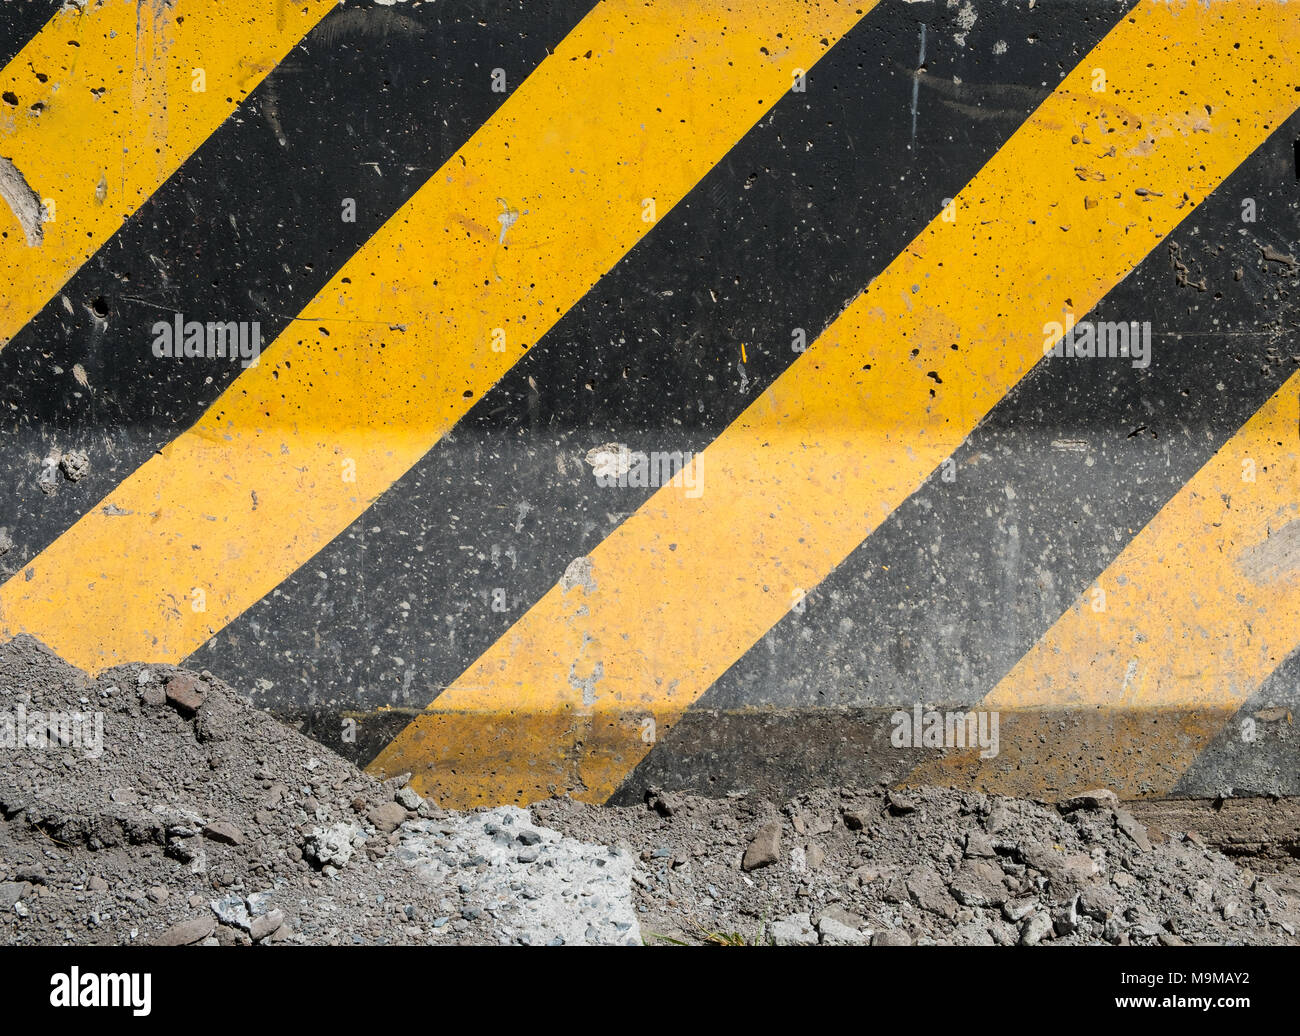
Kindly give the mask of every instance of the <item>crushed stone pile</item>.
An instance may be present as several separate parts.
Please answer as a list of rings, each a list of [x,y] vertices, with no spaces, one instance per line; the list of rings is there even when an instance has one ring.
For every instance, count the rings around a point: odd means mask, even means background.
[[[658,944],[673,942],[786,945],[1295,943],[1300,889],[1286,872],[1261,878],[1205,845],[1195,832],[1150,831],[1104,789],[1051,805],[944,789],[822,788],[779,805],[754,795],[715,800],[656,791],[637,807],[599,807],[563,800],[462,813],[441,810],[398,777],[383,783],[260,710],[213,676],[160,665],[124,665],[90,678],[26,636],[0,646],[0,943],[17,945]]]
[[[713,801],[661,791],[648,794],[646,807],[595,807],[556,800],[535,808],[540,821],[579,839],[597,837],[629,844],[640,863],[633,879],[641,928],[646,940],[791,945],[1294,944],[1300,921],[1300,891],[1287,873],[1262,878],[1205,845],[1195,832],[1165,833],[1144,827],[1108,790],[1097,790],[1054,805],[940,788],[907,789],[820,789],[779,805],[752,796]]]
[[[630,891],[632,859],[619,848],[582,844],[536,826],[528,811],[509,807],[471,815],[443,812],[398,779],[380,783],[332,752],[266,715],[217,679],[166,666],[124,665],[92,679],[26,636],[0,646],[0,944],[364,944],[641,943]]]

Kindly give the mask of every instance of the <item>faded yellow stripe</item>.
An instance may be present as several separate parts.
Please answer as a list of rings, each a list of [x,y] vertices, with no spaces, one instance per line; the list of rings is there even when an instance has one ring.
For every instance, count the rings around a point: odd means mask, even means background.
[[[1286,55],[1300,40],[1300,15],[1281,4],[1170,4],[1154,0],[1135,9],[1055,91],[958,197],[956,223],[933,222],[792,367],[695,461],[705,489],[698,500],[671,486],[660,491],[590,555],[592,588],[554,588],[378,757],[373,767],[384,772],[414,771],[423,789],[450,805],[543,797],[555,790],[602,801],[649,749],[646,720],[662,732],[917,487],[1042,355],[1044,323],[1089,310],[1240,163],[1298,104]],[[537,714],[569,717],[566,736],[557,743],[552,724],[529,723]],[[1096,68],[1105,69],[1107,93],[1092,91]],[[594,731],[599,752],[584,751]]]
[[[335,0],[304,0],[287,6],[283,0],[177,0],[173,3],[93,0],[82,10],[70,6],[58,12],[0,73],[0,90],[15,94],[18,105],[0,104],[0,155],[9,160],[35,195],[46,202],[50,221],[37,224],[39,243],[29,239],[10,205],[0,202],[0,346],[6,344],[232,112],[236,106],[335,4]],[[205,91],[195,92],[195,70],[203,70]]]
[[[130,658],[178,661],[281,582],[343,530],[437,441],[501,375],[661,218],[791,86],[795,69],[809,69],[872,3],[730,3],[726,0],[646,4],[637,0],[610,0],[596,7],[493,116],[324,288],[259,365],[240,376],[196,426],[155,456],[0,591],[0,633],[33,632],[75,664],[92,671]],[[493,351],[497,327],[505,332],[504,351]],[[196,613],[194,589],[202,590],[205,610]]]
[[[989,761],[963,751],[916,769],[907,783],[958,781],[994,791],[1062,794],[1101,782],[1130,797],[1167,793],[1229,718],[1300,643],[1300,376],[1296,374],[1243,426],[1128,545],[1077,603],[1051,628],[977,707],[1001,713],[1001,752]],[[1051,709],[1105,717],[1081,739]]]

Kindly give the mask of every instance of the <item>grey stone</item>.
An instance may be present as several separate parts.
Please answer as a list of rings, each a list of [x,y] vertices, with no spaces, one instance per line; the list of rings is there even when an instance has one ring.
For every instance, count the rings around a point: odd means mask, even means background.
[[[413,789],[408,785],[399,789],[394,796],[395,801],[405,809],[412,812],[417,811],[425,800]]]
[[[1106,921],[1120,910],[1120,897],[1112,888],[1102,885],[1091,885],[1082,889],[1078,901],[1078,910],[1084,915],[1098,921]]]
[[[992,858],[996,856],[993,839],[987,834],[978,830],[973,830],[967,833],[965,848],[965,855],[969,858]]]
[[[810,913],[794,914],[772,923],[771,937],[774,944],[778,946],[813,946],[818,944],[819,936],[812,924]]]
[[[831,916],[822,915],[817,925],[821,938],[822,945],[839,946],[867,946],[869,942],[867,935]]]
[[[307,837],[303,846],[303,853],[308,860],[322,867],[329,865],[343,868],[352,857],[354,850],[354,842],[361,831],[356,825],[341,822],[326,830],[316,826]]]
[[[251,916],[256,917],[264,915],[269,910],[272,896],[271,891],[261,891],[249,894],[246,898],[246,902]]]
[[[1147,830],[1129,811],[1121,809],[1115,812],[1115,826],[1137,845],[1142,852],[1149,852],[1153,848]]]
[[[251,923],[247,907],[242,897],[232,894],[210,902],[210,906],[222,924],[232,927],[248,930]]]
[[[948,886],[951,895],[960,903],[969,907],[997,907],[1004,903],[1008,897],[1001,868],[983,860],[965,860]]]
[[[1002,906],[1002,914],[1009,922],[1020,922],[1040,905],[1037,899],[1030,898],[1024,898],[1006,902]]]
[[[158,684],[146,683],[139,692],[139,698],[145,704],[151,707],[159,707],[166,703],[166,694],[162,687]]]
[[[863,812],[855,810],[845,810],[842,815],[845,826],[850,830],[857,831],[862,830],[867,826],[868,820],[868,815]]]
[[[899,816],[905,815],[915,812],[918,807],[918,803],[910,794],[891,788],[886,794],[886,803],[889,811],[892,815]]]
[[[1096,873],[1096,868],[1091,857],[1083,853],[1065,854],[1050,846],[1039,843],[1026,843],[1020,848],[1021,855],[1027,864],[1047,876],[1057,886],[1068,886],[1092,881]]]
[[[2,882],[0,886],[0,910],[9,910],[26,895],[31,891],[32,886],[26,882]]]
[[[907,891],[914,902],[922,909],[946,918],[952,918],[956,910],[956,904],[945,888],[941,876],[932,868],[924,865],[914,869],[907,877],[905,882]]]
[[[682,796],[674,793],[655,790],[648,797],[648,805],[661,816],[670,817],[682,809],[684,802]]]
[[[1044,911],[1038,911],[1031,914],[1025,919],[1020,931],[1019,944],[1023,946],[1031,946],[1039,944],[1053,929],[1053,923],[1049,914]]]
[[[875,932],[871,937],[871,946],[913,946],[913,941],[906,933],[894,930]]]

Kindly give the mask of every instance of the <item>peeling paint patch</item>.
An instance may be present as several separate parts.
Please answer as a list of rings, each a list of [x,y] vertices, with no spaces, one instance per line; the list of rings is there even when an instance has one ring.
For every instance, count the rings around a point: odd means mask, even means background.
[[[631,451],[626,445],[617,443],[607,443],[593,448],[586,454],[585,461],[592,467],[594,476],[615,479],[629,471],[632,463]]]
[[[1241,559],[1242,571],[1255,583],[1269,583],[1300,576],[1300,518],[1291,521],[1259,544],[1243,552]]]
[[[586,594],[595,591],[597,585],[593,574],[592,563],[590,557],[584,556],[575,559],[568,565],[560,581],[560,589],[565,593],[577,586],[582,586]]]
[[[22,227],[28,247],[39,247],[43,241],[42,208],[40,198],[10,159],[0,156],[0,194]]]
[[[602,661],[597,661],[590,676],[580,679],[576,674],[576,663],[570,666],[569,683],[576,690],[580,690],[582,694],[582,705],[591,706],[596,704],[597,698],[595,687],[596,683],[604,677],[604,670]]]

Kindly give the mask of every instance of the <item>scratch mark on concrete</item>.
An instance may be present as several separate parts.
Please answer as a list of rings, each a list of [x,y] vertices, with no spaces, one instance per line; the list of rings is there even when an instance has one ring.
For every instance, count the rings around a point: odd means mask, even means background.
[[[266,88],[263,113],[269,126],[273,131],[281,147],[287,147],[288,143],[279,119],[278,100],[272,78],[268,77],[266,81]]]
[[[43,241],[42,208],[40,198],[10,159],[0,156],[0,194],[22,227],[28,247],[39,247]]]
[[[920,29],[920,51],[916,69],[913,74],[913,84],[911,113],[912,117],[911,138],[914,143],[917,135],[917,122],[920,78],[924,71],[926,56],[926,38],[927,26],[923,23]]]
[[[503,211],[498,216],[498,221],[501,225],[501,230],[499,238],[499,244],[504,244],[507,232],[518,220],[521,215],[519,211],[510,206],[506,199],[498,198],[497,200]]]

